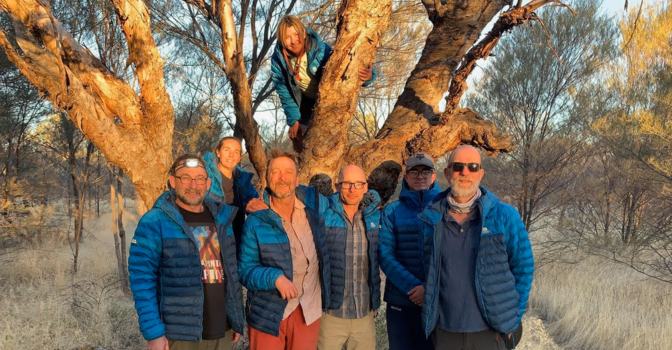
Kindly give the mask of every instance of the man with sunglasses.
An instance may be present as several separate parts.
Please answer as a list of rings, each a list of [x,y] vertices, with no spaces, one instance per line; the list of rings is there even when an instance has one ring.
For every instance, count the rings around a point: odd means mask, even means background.
[[[518,344],[521,318],[526,308],[534,270],[533,257],[529,240],[524,224],[515,208],[502,202],[491,192],[479,185],[484,174],[480,154],[473,146],[461,145],[456,148],[448,158],[444,173],[451,187],[438,195],[419,216],[425,247],[425,265],[427,269],[427,280],[422,312],[422,321],[426,336],[431,337],[437,350],[469,349],[482,350],[511,348]]]
[[[327,312],[323,314],[318,343],[318,350],[340,350],[344,347],[348,350],[368,350],[375,349],[376,335],[374,312],[380,305],[380,275],[378,261],[378,243],[380,212],[380,197],[374,190],[369,191],[364,171],[357,165],[348,165],[340,170],[336,187],[337,192],[329,198],[330,206],[325,215],[326,235],[331,267],[331,299]]]
[[[423,264],[423,244],[418,215],[441,190],[435,181],[434,162],[429,156],[422,152],[411,156],[406,162],[406,172],[403,178],[401,191],[398,200],[386,205],[382,212],[379,253],[380,265],[387,278],[385,285],[384,299],[387,303],[386,316],[390,350],[434,350],[433,343],[425,337],[421,321],[421,308],[424,295],[425,271]]]
[[[243,332],[243,316],[242,291],[237,272],[235,240],[231,224],[237,208],[205,199],[210,183],[204,160],[197,154],[185,154],[176,159],[170,170],[169,182],[171,189],[160,196],[152,208],[141,218],[130,246],[129,261],[130,285],[139,319],[140,330],[147,341],[147,350],[230,349]]]

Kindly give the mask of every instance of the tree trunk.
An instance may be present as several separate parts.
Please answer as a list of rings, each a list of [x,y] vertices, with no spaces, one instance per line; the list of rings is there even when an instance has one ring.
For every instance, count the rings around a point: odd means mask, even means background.
[[[426,0],[425,5],[428,15],[434,26],[427,39],[421,56],[394,108],[375,139],[357,147],[347,147],[344,135],[352,118],[352,112],[348,109],[352,92],[347,87],[358,85],[357,77],[352,75],[358,66],[358,61],[351,65],[350,54],[360,54],[353,48],[360,48],[356,44],[367,42],[374,45],[364,47],[371,51],[365,50],[368,60],[361,59],[364,64],[370,62],[370,53],[377,42],[389,15],[382,8],[389,2],[379,1],[375,4],[368,4],[368,9],[378,8],[376,19],[366,18],[368,27],[351,33],[350,24],[357,20],[362,23],[363,19],[354,15],[356,2],[343,1],[339,13],[343,17],[334,51],[320,85],[320,97],[316,107],[313,125],[308,132],[303,155],[304,166],[301,179],[305,182],[318,173],[325,173],[333,177],[341,166],[350,163],[361,165],[368,174],[377,174],[373,180],[386,179],[381,186],[389,187],[396,184],[403,162],[412,152],[423,151],[437,158],[462,142],[479,145],[494,153],[512,149],[511,139],[496,130],[492,123],[485,121],[473,111],[466,109],[457,109],[450,118],[443,118],[447,123],[441,124],[439,102],[448,89],[451,79],[450,73],[455,70],[467,51],[472,47],[487,24],[509,1],[471,1],[457,4],[453,0],[445,3]],[[350,77],[349,84],[341,79]],[[372,12],[363,12],[372,18]]]
[[[165,180],[171,163],[172,135],[174,117],[172,104],[166,91],[163,74],[163,63],[151,33],[148,10],[143,0],[112,0],[128,44],[129,62],[135,65],[139,96],[134,89],[111,73],[100,61],[84,48],[50,15],[43,2],[35,0],[0,0],[0,10],[9,14],[13,20],[17,43],[23,55],[19,54],[1,30],[0,43],[10,59],[28,79],[35,86],[53,103],[56,109],[68,111],[68,116],[109,160],[123,169],[129,176],[143,202],[150,205],[165,189]]]
[[[125,274],[123,266],[123,260],[121,254],[121,249],[118,228],[118,211],[116,207],[116,199],[114,174],[111,172],[110,181],[110,206],[112,217],[112,230],[114,241],[114,246],[117,263],[118,277],[121,284],[125,278]]]
[[[123,224],[124,203],[122,193],[123,178],[124,174],[122,169],[118,167],[118,173],[116,178],[117,182],[117,203],[118,209],[117,222],[121,256],[121,268],[120,272],[122,273],[122,289],[127,292],[130,291],[129,286],[127,263],[126,233]]]

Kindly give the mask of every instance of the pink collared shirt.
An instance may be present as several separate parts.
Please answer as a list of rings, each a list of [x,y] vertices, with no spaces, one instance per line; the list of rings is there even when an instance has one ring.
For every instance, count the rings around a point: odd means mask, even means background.
[[[303,311],[303,315],[307,325],[311,324],[322,316],[321,286],[319,279],[319,263],[312,232],[305,211],[305,205],[297,198],[295,198],[293,215],[290,222],[281,217],[283,227],[289,239],[292,256],[293,272],[293,282],[298,292],[298,297],[290,300],[285,309],[283,316],[283,320],[287,318],[300,304]],[[271,210],[273,206],[271,202]]]

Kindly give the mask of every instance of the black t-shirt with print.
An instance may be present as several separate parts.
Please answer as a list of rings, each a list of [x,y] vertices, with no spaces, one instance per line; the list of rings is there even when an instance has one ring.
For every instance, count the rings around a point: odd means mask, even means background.
[[[224,337],[226,332],[231,327],[227,324],[226,313],[225,290],[225,278],[221,258],[222,254],[220,247],[213,216],[207,209],[202,212],[198,213],[188,211],[178,206],[180,212],[184,218],[186,223],[192,230],[197,242],[202,266],[202,277],[204,296],[203,325],[203,331],[202,335],[203,339],[218,339]]]

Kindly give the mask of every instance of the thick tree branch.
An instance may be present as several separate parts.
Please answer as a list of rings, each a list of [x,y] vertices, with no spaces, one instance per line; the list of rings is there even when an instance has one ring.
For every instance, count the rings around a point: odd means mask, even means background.
[[[558,0],[535,0],[522,7],[516,7],[500,15],[499,18],[490,31],[480,42],[468,51],[459,67],[453,75],[449,90],[449,94],[446,98],[446,108],[440,119],[442,124],[448,123],[452,117],[464,93],[467,89],[467,85],[466,81],[475,67],[478,60],[487,58],[495,47],[502,36],[505,32],[509,31],[515,27],[533,20],[539,20],[534,11],[544,5],[551,3],[555,3],[559,5],[566,6]]]
[[[334,174],[343,160],[343,155],[348,151],[347,138],[348,130],[357,106],[357,101],[362,82],[358,75],[359,67],[371,66],[382,33],[388,26],[393,1],[387,0],[372,1],[350,0],[341,2],[338,17],[337,39],[330,59],[325,68],[320,82],[318,100],[314,110],[314,119],[307,135],[302,156],[303,163],[301,177],[306,183],[317,173]]]
[[[166,90],[163,72],[164,65],[157,48],[151,30],[149,12],[143,0],[113,0],[120,24],[128,43],[129,53],[129,59],[134,63],[141,92],[140,97],[140,104],[145,117],[150,122],[145,125],[152,130],[163,129],[166,124],[173,126],[174,111],[168,94]],[[171,148],[171,137],[163,137],[157,141],[159,147]],[[168,132],[172,135],[172,126]]]
[[[438,125],[424,130],[417,134],[414,139],[407,143],[404,160],[416,152],[425,152],[437,158],[445,154],[460,144],[469,144],[483,149],[490,155],[496,154],[500,152],[509,152],[514,149],[513,138],[505,133],[497,129],[493,122],[484,119],[474,111],[468,108],[461,108],[454,111],[454,116],[449,124]]]
[[[122,122],[121,128],[138,129],[140,122],[138,116],[141,110],[137,96],[133,90],[122,81],[117,78],[96,58],[89,51],[84,48],[68,33],[56,19],[52,20],[43,4],[35,0],[20,0],[16,1],[0,0],[0,10],[11,14],[17,34],[29,41],[42,43],[45,49],[60,61],[67,61],[70,74],[76,74],[88,91],[99,100],[106,114],[117,116]],[[26,51],[22,46],[23,41],[18,44],[25,53]],[[38,46],[39,51],[44,51]]]

